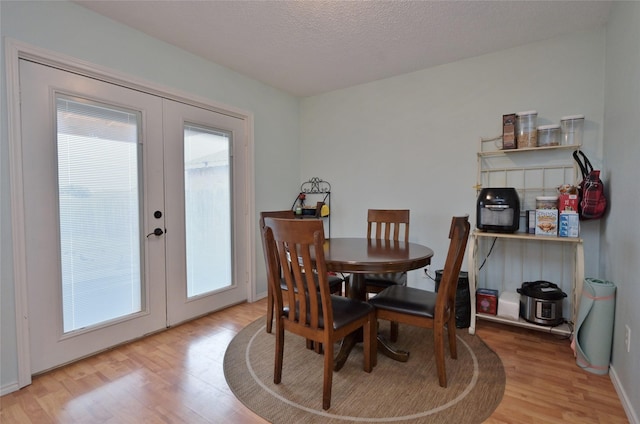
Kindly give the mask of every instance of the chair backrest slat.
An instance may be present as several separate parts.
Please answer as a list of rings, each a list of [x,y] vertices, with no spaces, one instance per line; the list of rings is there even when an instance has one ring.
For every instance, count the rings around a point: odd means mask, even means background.
[[[369,209],[367,219],[367,239],[402,241],[408,241],[409,237],[409,223],[410,211],[406,209],[388,210],[376,209]]]

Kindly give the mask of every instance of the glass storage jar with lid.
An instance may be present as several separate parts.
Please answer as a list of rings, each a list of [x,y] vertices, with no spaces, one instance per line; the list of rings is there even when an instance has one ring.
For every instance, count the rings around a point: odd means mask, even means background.
[[[557,209],[558,205],[558,196],[540,196],[536,197],[536,208],[537,210],[542,209]]]
[[[537,147],[537,111],[533,110],[520,112],[516,113],[517,148],[528,148]]]
[[[538,147],[552,146],[556,146],[560,144],[560,125],[545,125],[538,127],[537,142]]]
[[[562,137],[562,144],[567,145],[582,145],[582,140],[583,130],[585,115],[572,115],[570,116],[566,116],[561,118]]]

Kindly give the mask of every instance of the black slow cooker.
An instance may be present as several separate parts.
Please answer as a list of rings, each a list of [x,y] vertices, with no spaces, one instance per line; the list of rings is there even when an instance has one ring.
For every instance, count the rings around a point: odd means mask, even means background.
[[[521,317],[528,321],[536,324],[553,326],[562,324],[564,321],[562,310],[563,299],[568,296],[555,283],[539,280],[531,282],[523,282],[521,288],[517,289],[521,296],[520,301],[520,313]]]

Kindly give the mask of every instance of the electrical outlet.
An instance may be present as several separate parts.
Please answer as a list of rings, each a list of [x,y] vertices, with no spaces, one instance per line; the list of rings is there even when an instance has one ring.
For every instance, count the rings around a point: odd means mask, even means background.
[[[630,352],[631,340],[630,341],[631,335],[631,330],[629,326],[630,325],[625,325],[625,344],[627,353],[629,353]]]

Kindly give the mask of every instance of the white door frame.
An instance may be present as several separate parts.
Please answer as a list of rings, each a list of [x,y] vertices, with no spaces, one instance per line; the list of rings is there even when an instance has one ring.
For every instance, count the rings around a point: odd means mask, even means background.
[[[18,370],[18,388],[30,385],[31,381],[28,304],[26,270],[26,253],[22,172],[21,129],[19,77],[19,59],[26,59],[126,87],[224,114],[244,119],[246,127],[247,170],[246,181],[246,205],[245,228],[251,229],[255,226],[252,218],[255,214],[254,151],[253,114],[247,111],[214,102],[208,99],[149,82],[96,65],[7,38],[5,45],[5,58],[7,81],[7,104],[9,148],[13,260]],[[250,303],[255,300],[255,231],[246,231],[247,285],[247,298]]]

